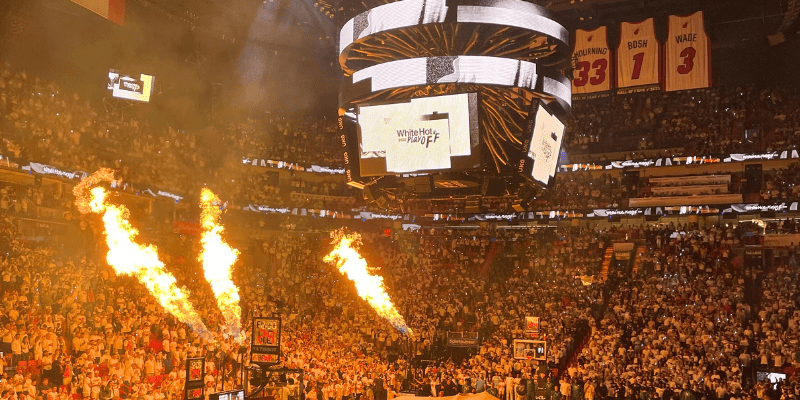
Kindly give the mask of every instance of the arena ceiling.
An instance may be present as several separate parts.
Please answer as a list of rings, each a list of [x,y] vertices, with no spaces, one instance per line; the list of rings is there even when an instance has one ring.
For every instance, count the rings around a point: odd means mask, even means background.
[[[234,43],[246,40],[257,15],[265,10],[270,14],[270,20],[278,24],[304,25],[304,29],[312,29],[315,33],[329,35],[334,32],[334,20],[325,14],[325,10],[314,6],[314,0],[129,0],[137,6],[148,8],[178,22],[186,24],[199,34],[209,36],[224,43]],[[291,45],[296,39],[280,35],[280,29],[272,39],[275,45]],[[332,36],[326,39],[333,43]]]
[[[228,43],[245,40],[255,17],[261,8],[268,8],[277,22],[301,25],[309,35],[333,45],[340,25],[356,14],[393,0],[132,0],[130,2],[167,14],[197,30],[199,34],[209,35]],[[617,23],[624,20],[631,21],[674,14],[686,14],[703,9],[714,24],[738,26],[736,39],[744,33],[754,34],[771,33],[780,26],[790,0],[766,0],[762,1],[740,0],[536,0],[535,3],[542,5],[554,12],[565,25],[571,28],[592,28],[600,25]],[[297,42],[293,37],[281,36],[280,29],[270,41],[275,45],[291,45]],[[757,29],[740,29],[744,25],[757,24]]]

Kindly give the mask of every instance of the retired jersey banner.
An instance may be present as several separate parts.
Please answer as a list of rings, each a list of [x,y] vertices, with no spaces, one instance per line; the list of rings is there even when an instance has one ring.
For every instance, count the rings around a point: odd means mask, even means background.
[[[704,29],[704,16],[702,10],[687,16],[669,16],[669,28],[665,50],[665,91],[675,91],[709,87],[711,83],[710,41]]]
[[[607,27],[603,26],[594,30],[588,31],[580,29],[576,31],[572,57],[575,63],[572,83],[573,93],[578,98],[587,98],[586,94],[603,92],[607,92],[611,90],[612,70],[611,53],[607,41]]]
[[[258,363],[275,364],[279,362],[280,354],[280,345],[281,323],[280,318],[266,317],[254,317],[253,322],[251,348],[251,362]]]
[[[660,90],[660,45],[656,38],[653,17],[640,22],[622,22],[620,43],[616,53],[616,85],[620,94]]]

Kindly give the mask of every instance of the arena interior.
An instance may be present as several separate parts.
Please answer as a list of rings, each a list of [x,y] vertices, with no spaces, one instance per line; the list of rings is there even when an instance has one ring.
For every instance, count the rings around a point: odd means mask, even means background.
[[[483,400],[787,400],[800,398],[800,73],[800,0],[2,0],[0,10],[0,400],[382,400],[437,397]]]

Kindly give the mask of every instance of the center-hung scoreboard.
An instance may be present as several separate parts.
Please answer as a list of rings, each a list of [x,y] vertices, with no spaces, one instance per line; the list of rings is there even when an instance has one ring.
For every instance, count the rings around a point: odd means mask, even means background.
[[[360,10],[345,20],[339,38],[339,62],[345,77],[340,93],[341,139],[348,180],[355,187],[377,177],[430,175],[457,171],[483,171],[518,174],[545,186],[554,177],[563,132],[563,120],[571,110],[571,84],[563,71],[570,65],[569,31],[543,7],[521,0],[488,1],[484,0],[433,1],[403,0]],[[538,115],[551,119],[545,124],[533,123]]]

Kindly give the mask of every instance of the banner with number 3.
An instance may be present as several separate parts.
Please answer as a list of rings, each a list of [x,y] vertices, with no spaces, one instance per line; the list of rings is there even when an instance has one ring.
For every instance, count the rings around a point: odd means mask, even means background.
[[[675,91],[709,87],[711,83],[710,42],[704,27],[704,16],[702,10],[687,16],[669,16],[669,29],[665,49],[665,91]]]

